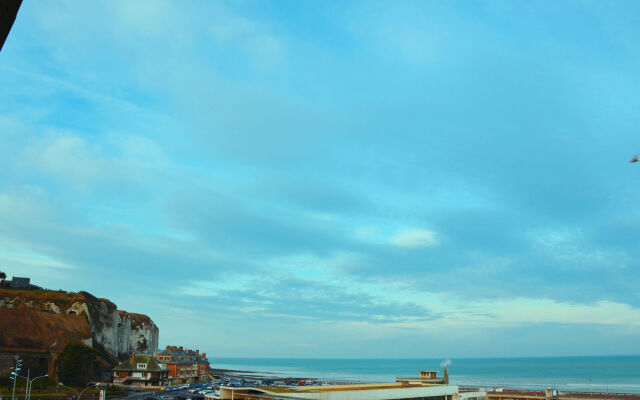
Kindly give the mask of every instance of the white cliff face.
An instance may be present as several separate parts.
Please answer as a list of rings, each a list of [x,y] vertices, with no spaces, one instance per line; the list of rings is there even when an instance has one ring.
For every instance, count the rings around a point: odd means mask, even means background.
[[[75,302],[71,304],[71,305],[65,312],[66,314],[75,315],[88,315],[88,311],[86,303],[82,302]],[[50,303],[45,303],[45,306],[52,308],[49,304],[53,304],[54,308],[56,304]],[[60,313],[58,308],[58,313]],[[54,311],[55,313],[55,308]]]
[[[155,351],[158,347],[158,339],[159,331],[156,325],[148,317],[137,314],[130,314],[122,312],[119,314],[120,320],[117,332],[119,345],[118,350],[121,359],[127,357],[132,353],[143,353]]]
[[[131,314],[117,309],[116,305],[107,300],[96,298],[87,292],[81,292],[82,297],[76,295],[72,302],[56,299],[49,299],[45,301],[29,298],[28,294],[12,297],[5,296],[0,298],[0,308],[13,308],[19,306],[38,311],[56,314],[86,316],[91,332],[91,337],[80,340],[91,347],[102,346],[106,352],[119,359],[128,358],[131,353],[139,353],[152,352],[158,348],[158,340],[159,332],[158,328],[149,317],[139,314]]]
[[[85,295],[88,312],[88,319],[91,329],[92,338],[94,342],[101,345],[110,354],[119,357],[118,329],[119,318],[119,314],[116,307],[113,303],[108,303]]]
[[[127,314],[129,321],[129,329],[128,334],[125,335],[125,341],[128,337],[129,350],[128,353],[138,352],[136,353],[152,352],[158,349],[158,337],[159,331],[156,325],[150,319],[145,316]]]
[[[120,359],[127,358],[132,353],[152,352],[158,348],[158,339],[159,331],[156,325],[146,316],[138,314],[130,314],[126,312],[117,310],[116,306],[112,303],[88,297],[87,304],[89,311],[89,321],[94,342],[103,346],[107,352]]]
[[[52,302],[47,302],[42,305],[44,311],[48,311],[55,314],[61,314],[60,308],[54,303]]]

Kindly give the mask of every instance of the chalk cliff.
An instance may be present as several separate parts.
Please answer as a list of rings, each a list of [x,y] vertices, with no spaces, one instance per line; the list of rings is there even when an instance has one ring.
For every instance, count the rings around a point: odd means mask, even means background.
[[[52,350],[59,351],[70,341],[80,341],[92,347],[99,346],[111,355],[119,359],[127,358],[130,353],[152,351],[158,348],[159,329],[148,316],[119,310],[115,304],[106,299],[97,298],[87,292],[73,293],[58,291],[0,289],[0,348],[5,348],[43,350],[48,349],[53,345]]]

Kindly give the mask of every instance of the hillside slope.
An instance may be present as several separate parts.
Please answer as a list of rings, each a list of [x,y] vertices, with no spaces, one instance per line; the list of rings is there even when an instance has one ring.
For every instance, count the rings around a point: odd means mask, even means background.
[[[60,351],[70,341],[79,341],[93,347],[100,346],[109,354],[119,359],[127,358],[130,353],[152,351],[158,348],[158,328],[148,316],[139,314],[131,314],[117,308],[115,304],[106,299],[99,299],[86,292],[70,293],[60,291],[0,289],[0,337],[0,348],[46,350],[53,345],[52,351]]]

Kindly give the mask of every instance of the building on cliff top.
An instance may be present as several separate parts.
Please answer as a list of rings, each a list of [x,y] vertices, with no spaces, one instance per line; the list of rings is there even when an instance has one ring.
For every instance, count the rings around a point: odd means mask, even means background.
[[[207,380],[209,373],[210,364],[206,357],[206,353],[200,353],[199,350],[186,350],[181,346],[167,346],[166,349],[160,352],[154,352],[154,356],[162,366],[166,366],[170,371],[169,375],[172,380],[177,381],[181,381],[193,383]]]
[[[152,389],[157,388],[159,389],[167,386],[170,382],[169,377],[169,369],[160,365],[153,356],[142,354],[133,354],[130,359],[122,362],[113,369],[113,382],[121,385],[142,387]]]
[[[30,277],[17,277],[13,276],[11,280],[3,282],[3,286],[7,288],[22,289],[42,289],[40,286],[34,285],[30,283]]]

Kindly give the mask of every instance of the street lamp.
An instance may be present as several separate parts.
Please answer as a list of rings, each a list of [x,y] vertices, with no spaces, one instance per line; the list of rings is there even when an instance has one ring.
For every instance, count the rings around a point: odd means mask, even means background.
[[[80,400],[81,397],[84,392],[89,389],[95,387],[101,386],[103,384],[100,382],[96,383],[87,387],[81,391],[79,392],[77,392],[72,388],[63,384],[62,382],[57,383],[61,386],[65,387],[72,390],[76,395],[77,396],[76,400]]]
[[[48,374],[32,378],[31,380],[27,379],[27,392],[26,399],[24,400],[30,400],[31,393],[33,381],[40,378],[48,377]]]
[[[15,399],[15,390],[17,378],[20,377],[16,372],[11,372],[10,375],[10,380],[13,380],[13,384],[12,399],[13,400]]]
[[[81,397],[84,392],[89,389],[93,387],[98,387],[102,385],[103,384],[99,382],[92,385],[90,386],[81,391],[79,395],[77,400],[80,400]]]
[[[15,398],[15,389],[16,385],[17,377],[19,377],[18,373],[21,369],[22,365],[22,360],[20,360],[18,356],[14,356],[14,360],[15,366],[11,369],[15,370],[10,374],[10,379],[13,379],[14,383],[13,385],[12,400],[16,399]]]

